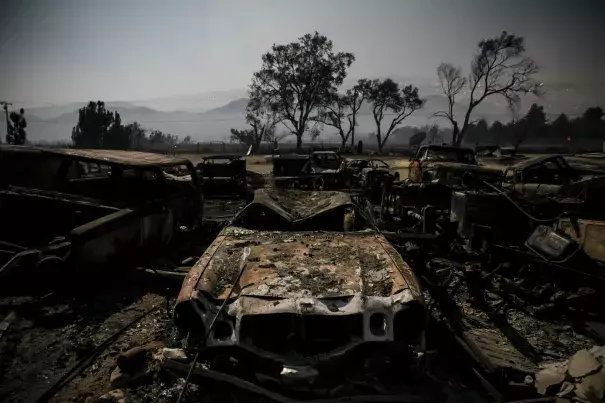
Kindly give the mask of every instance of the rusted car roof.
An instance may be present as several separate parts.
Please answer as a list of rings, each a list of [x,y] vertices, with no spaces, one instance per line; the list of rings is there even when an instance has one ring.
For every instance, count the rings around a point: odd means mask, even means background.
[[[202,291],[217,299],[225,299],[239,272],[239,264],[244,247],[249,247],[251,252],[246,261],[246,268],[232,295],[283,298],[307,297],[322,298],[350,296],[358,294],[369,296],[387,297],[408,288],[416,298],[420,298],[419,288],[410,268],[381,235],[372,232],[348,234],[344,233],[264,232],[248,230],[236,227],[228,227],[218,236],[205,254],[190,271],[183,285],[179,299],[188,299],[194,290]]]
[[[233,222],[238,222],[240,217],[245,216],[251,210],[260,205],[273,211],[281,216],[286,220],[292,222],[309,218],[341,206],[349,206],[356,209],[349,194],[335,191],[318,191],[314,192],[295,190],[281,191],[277,189],[260,189],[255,192],[253,201],[236,216]]]
[[[43,153],[70,156],[97,162],[103,162],[134,166],[171,165],[175,165],[181,163],[189,163],[187,159],[167,155],[152,153],[135,151],[115,150],[83,149],[63,149],[28,147],[18,146],[10,146],[2,145],[0,151],[38,153]]]

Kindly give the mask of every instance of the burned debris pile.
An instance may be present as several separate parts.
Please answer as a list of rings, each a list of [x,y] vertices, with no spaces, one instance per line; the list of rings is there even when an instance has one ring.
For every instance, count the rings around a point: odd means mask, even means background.
[[[243,156],[211,156],[194,167],[188,160],[154,154],[98,150],[54,150],[2,146],[0,154],[0,401],[164,402],[220,402],[525,401],[602,401],[605,396],[604,358],[605,332],[605,212],[602,207],[604,174],[579,160],[560,156],[535,157],[502,170],[479,164],[471,150],[444,146],[421,147],[411,159],[408,178],[403,178],[384,161],[375,158],[347,160],[335,152],[316,151],[304,156],[273,156],[273,179],[248,172]]]
[[[412,185],[401,183],[394,186],[379,206],[366,205],[367,212],[406,258],[425,290],[427,304],[434,320],[451,333],[454,341],[488,393],[497,400],[533,398],[536,393],[536,374],[542,366],[570,358],[576,351],[605,343],[602,324],[605,312],[600,296],[605,285],[605,262],[602,256],[604,213],[595,200],[604,200],[599,185],[604,177],[592,172],[586,177],[572,167],[560,156],[534,158],[509,168],[500,183],[468,177],[464,182],[429,179]],[[424,179],[425,171],[417,176]]]

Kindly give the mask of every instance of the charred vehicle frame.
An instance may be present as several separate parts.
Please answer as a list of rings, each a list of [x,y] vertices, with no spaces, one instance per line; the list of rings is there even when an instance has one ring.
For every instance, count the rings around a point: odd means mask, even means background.
[[[44,275],[58,274],[57,270],[84,264],[93,267],[113,259],[134,257],[139,250],[169,243],[180,225],[195,227],[200,222],[203,202],[201,190],[198,185],[194,168],[188,160],[150,153],[100,150],[52,149],[10,146],[1,146],[0,151],[0,212],[3,224],[0,230],[2,250],[0,276],[13,274],[27,276],[31,268]]]
[[[246,160],[244,156],[238,155],[215,155],[204,157],[202,161],[195,166],[202,183],[202,188],[206,199],[211,198],[244,198],[246,194]]]
[[[330,369],[337,365],[352,365],[371,351],[388,351],[400,357],[413,357],[424,348],[424,328],[426,313],[417,282],[410,268],[385,238],[374,230],[348,195],[338,192],[275,191],[260,190],[255,193],[255,199],[237,215],[231,225],[223,230],[187,275],[175,307],[175,323],[190,350],[199,352],[205,359],[218,356],[237,358],[246,357],[246,363],[256,371],[279,380],[289,368],[297,368],[307,374],[304,382],[318,386],[328,378],[338,377]],[[226,307],[221,313],[219,306]]]
[[[309,155],[294,154],[273,156],[273,175],[276,186],[284,188],[299,188],[320,190],[339,189],[346,185],[347,180],[346,169],[346,161],[338,152],[332,151],[312,151]]]

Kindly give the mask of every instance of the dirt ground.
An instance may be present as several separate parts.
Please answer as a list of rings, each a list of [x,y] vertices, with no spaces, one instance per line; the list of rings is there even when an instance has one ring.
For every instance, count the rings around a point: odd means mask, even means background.
[[[165,296],[144,290],[138,281],[129,281],[116,287],[101,287],[79,297],[52,295],[40,298],[5,298],[0,301],[1,316],[10,311],[17,312],[17,318],[0,344],[0,402],[26,402],[35,401],[69,369],[86,356],[98,345],[122,328],[144,314],[149,313],[128,330],[105,350],[95,361],[51,400],[55,402],[74,401],[84,401],[89,397],[97,397],[111,389],[109,385],[110,375],[115,365],[115,358],[119,353],[152,341],[165,338],[170,328],[170,321],[166,311]]]
[[[0,339],[0,402],[96,402],[99,397],[111,390],[110,377],[116,366],[116,358],[125,351],[152,342],[169,343],[173,329],[171,311],[181,286],[181,279],[167,279],[125,268],[112,267],[106,272],[75,279],[65,292],[52,288],[37,296],[3,295],[0,299],[0,322],[13,311],[17,317]],[[187,256],[195,259],[204,252],[210,240],[206,233],[180,234],[173,247],[156,253],[151,260],[141,262],[148,268],[159,270],[176,269]],[[65,374],[80,362],[91,356],[97,348],[117,333],[121,333],[72,380],[64,385],[50,400],[41,398]],[[136,401],[164,401],[158,397],[163,393],[171,396],[179,391],[170,391],[170,385],[163,385],[162,389],[142,390]]]

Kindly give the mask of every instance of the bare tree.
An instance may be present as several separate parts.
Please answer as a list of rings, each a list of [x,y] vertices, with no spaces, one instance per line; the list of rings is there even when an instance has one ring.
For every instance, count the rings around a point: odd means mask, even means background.
[[[422,108],[423,102],[418,95],[418,88],[409,85],[400,89],[398,84],[389,78],[383,81],[379,80],[372,80],[368,85],[368,99],[372,105],[372,112],[376,125],[377,130],[375,134],[379,153],[382,153],[383,148],[394,129],[416,110]],[[394,116],[385,133],[383,131],[381,125],[386,114]]]
[[[520,94],[539,93],[539,83],[533,78],[539,69],[533,60],[527,57],[522,57],[525,50],[524,38],[503,31],[499,37],[481,41],[478,45],[479,51],[474,57],[471,66],[471,72],[469,80],[470,96],[468,107],[464,117],[464,123],[455,144],[461,143],[468,128],[472,111],[486,98],[493,95],[499,95],[505,98],[511,109],[516,109],[520,102]]]
[[[369,93],[369,80],[365,79],[360,79],[357,84],[346,92],[345,99],[350,111],[350,112],[347,116],[347,120],[349,121],[351,144],[352,149],[355,145],[355,128],[357,125],[356,118],[360,110],[363,103],[366,99]]]
[[[452,143],[457,144],[457,139],[459,136],[459,130],[458,123],[455,116],[454,109],[456,97],[459,94],[463,91],[467,83],[467,79],[462,76],[462,72],[460,67],[454,67],[453,65],[446,63],[442,63],[437,67],[437,72],[443,94],[445,95],[448,101],[448,107],[447,111],[441,111],[437,112],[432,116],[441,117],[448,119],[452,125],[453,134]]]
[[[347,96],[334,92],[330,97],[329,101],[324,104],[320,107],[317,115],[312,119],[323,124],[336,128],[341,139],[341,148],[344,148],[352,131],[352,126],[348,119],[349,111],[349,106]]]
[[[231,141],[237,141],[243,143],[252,148],[251,150],[252,154],[256,153],[260,147],[261,141],[272,141],[274,138],[275,127],[280,120],[280,117],[264,99],[257,93],[251,90],[249,99],[246,110],[246,120],[250,128],[243,130],[231,129]]]
[[[356,124],[356,117],[366,96],[368,80],[362,79],[352,88],[347,90],[345,94],[340,94],[336,91],[332,92],[323,104],[318,107],[318,114],[312,118],[318,123],[336,128],[341,139],[341,149],[345,148],[349,138],[351,138],[351,147],[354,143],[354,132]]]

